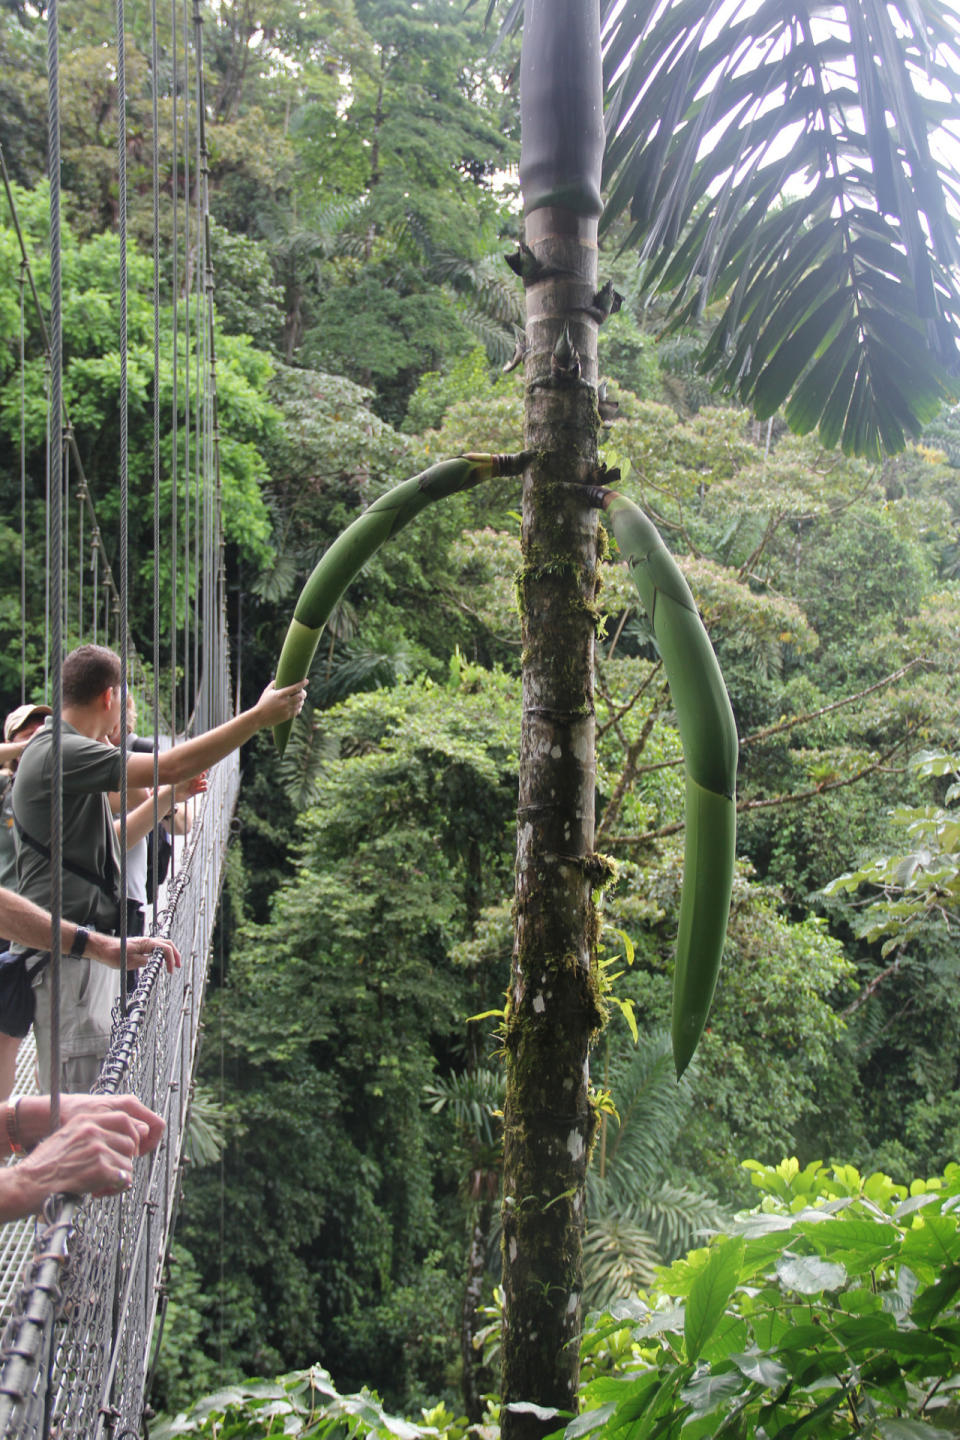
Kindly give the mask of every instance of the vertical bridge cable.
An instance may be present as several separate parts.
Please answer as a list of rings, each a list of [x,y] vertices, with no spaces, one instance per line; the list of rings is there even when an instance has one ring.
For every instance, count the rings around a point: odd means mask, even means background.
[[[77,500],[82,506],[85,520],[90,526],[91,561],[94,595],[92,616],[93,642],[109,642],[110,615],[119,615],[120,601],[115,579],[103,546],[89,483],[85,474],[82,458],[62,390],[61,381],[61,409],[63,432],[72,467],[77,477],[75,491]],[[45,635],[50,631],[49,581],[50,571],[49,457],[51,420],[50,389],[51,343],[48,326],[40,300],[3,153],[0,143],[0,172],[21,257],[21,267],[29,284],[35,317],[43,347],[44,359],[44,390],[47,414],[47,439],[44,499],[45,523],[45,582],[44,621]],[[43,700],[49,704],[49,653],[45,650]],[[24,420],[21,436],[22,460],[22,484],[25,492],[26,481]],[[143,684],[143,673],[139,653],[133,652],[134,673]],[[99,635],[100,613],[98,607],[101,577],[103,590],[103,635]],[[25,568],[22,568],[21,587],[25,587]],[[24,614],[24,598],[21,592],[21,609]],[[25,567],[25,549],[20,563]]]
[[[195,186],[197,194],[195,296],[194,300],[195,418],[194,431],[194,585],[195,605],[193,621],[193,656],[194,708],[199,717],[199,729],[203,728],[202,705],[200,693],[201,671],[200,651],[201,589],[204,579],[201,568],[201,502],[203,451],[203,357],[206,335],[203,320],[202,306],[204,294],[204,235],[202,215],[202,177],[201,142],[203,134],[201,55],[202,19],[199,0],[194,0],[193,7],[196,86],[196,170]]]
[[[179,304],[179,189],[178,104],[177,0],[171,0],[171,44],[170,51],[172,71],[171,95],[172,103],[172,131],[171,142],[172,164],[172,356],[171,445],[171,538],[170,545],[173,562],[171,570],[170,618],[170,737],[173,744],[177,733],[177,659],[178,613],[177,562],[178,554],[178,436]]]
[[[61,291],[58,0],[49,0],[47,15],[48,102],[48,155],[50,230],[50,425],[54,437],[49,449],[50,543],[47,562],[55,561],[56,592],[50,596],[49,652],[51,661],[52,747],[50,850],[51,854],[50,911],[52,915],[50,1061],[51,1131],[59,1125],[60,1047],[60,1022],[62,883],[63,764],[62,745],[62,681],[63,631],[61,570],[63,550],[62,479],[62,298]]]
[[[20,500],[21,534],[20,575],[21,638],[20,692],[21,704],[26,702],[26,520],[26,407],[25,346],[26,334],[25,311],[25,283],[29,282],[36,312],[42,314],[34,279],[30,269],[26,247],[15,204],[2,145],[0,143],[0,168],[9,210],[21,253],[19,284],[19,353],[20,375]],[[49,344],[44,330],[44,337],[49,357]]]
[[[188,16],[188,0],[183,0],[184,94],[184,327],[185,334],[184,393],[184,652],[183,671],[183,729],[188,733],[191,710],[190,691],[190,659],[191,547],[190,542],[191,412],[190,363],[191,331],[190,316],[192,263],[190,247],[190,214],[191,208],[190,187],[190,30]]]
[[[159,177],[159,104],[158,92],[159,49],[156,0],[151,0],[150,12],[151,30],[152,158],[153,188],[153,532],[153,669],[152,724],[154,763],[153,784],[153,844],[151,852],[152,886],[152,925],[155,932],[158,915],[159,801],[160,640],[160,308],[160,200]]]
[[[119,644],[121,667],[120,702],[120,749],[121,755],[120,804],[120,930],[121,947],[120,978],[121,1009],[125,1012],[127,999],[127,976],[125,960],[127,933],[126,883],[127,879],[127,735],[126,730],[128,671],[128,531],[129,509],[128,420],[127,240],[126,107],[124,0],[117,0],[117,97],[118,119],[118,212],[120,247],[119,303],[120,359],[120,464]]]
[[[20,695],[21,705],[26,703],[26,559],[27,535],[26,490],[26,418],[25,373],[25,262],[21,259],[19,287],[19,326],[20,412],[20,506],[21,528],[20,571],[21,652],[20,667]]]

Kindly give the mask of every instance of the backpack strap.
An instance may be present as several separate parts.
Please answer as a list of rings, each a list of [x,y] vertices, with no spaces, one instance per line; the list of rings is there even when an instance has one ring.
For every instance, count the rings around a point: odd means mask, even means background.
[[[20,959],[24,964],[27,981],[31,984],[34,977],[38,974],[50,963],[51,955],[49,951],[41,951],[34,949],[28,949],[20,953]],[[36,964],[31,967],[27,966],[26,962],[36,956],[40,957]]]
[[[109,882],[101,875],[74,863],[65,857],[61,857],[63,868],[98,889],[103,896],[115,905],[119,903],[119,895],[117,879],[115,873]],[[14,814],[14,822],[17,834],[21,841],[26,844],[48,862],[52,864],[52,854],[49,847],[40,842],[26,832]]]

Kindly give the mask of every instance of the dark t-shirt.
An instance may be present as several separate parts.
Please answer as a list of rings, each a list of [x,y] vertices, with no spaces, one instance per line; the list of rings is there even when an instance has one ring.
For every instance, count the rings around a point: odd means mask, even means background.
[[[105,879],[119,893],[119,848],[106,793],[120,789],[122,763],[120,751],[111,745],[88,738],[63,721],[62,726],[63,780],[63,859]],[[13,799],[15,817],[24,831],[43,846],[51,846],[52,729],[50,717],[22,752],[14,784]],[[99,888],[64,866],[62,877],[62,912],[65,919],[111,933],[118,928],[118,907]],[[46,909],[50,909],[50,862],[18,837],[18,892]]]

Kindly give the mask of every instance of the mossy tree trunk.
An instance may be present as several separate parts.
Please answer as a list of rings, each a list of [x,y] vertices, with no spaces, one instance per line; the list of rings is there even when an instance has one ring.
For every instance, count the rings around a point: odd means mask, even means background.
[[[600,1021],[596,992],[596,914],[591,891],[600,879],[594,844],[595,730],[593,678],[597,577],[597,520],[578,492],[593,477],[597,463],[597,318],[597,232],[603,135],[598,0],[526,0],[521,78],[522,151],[526,249],[518,255],[527,295],[525,447],[538,452],[524,479],[520,592],[524,648],[514,955],[506,1019],[507,1085],[504,1126],[503,1270],[505,1301],[502,1384],[504,1440],[534,1440],[557,1427],[557,1421],[508,1407],[524,1402],[567,1411],[575,1407],[581,1308],[585,1173],[595,1121],[588,1100],[588,1045]]]

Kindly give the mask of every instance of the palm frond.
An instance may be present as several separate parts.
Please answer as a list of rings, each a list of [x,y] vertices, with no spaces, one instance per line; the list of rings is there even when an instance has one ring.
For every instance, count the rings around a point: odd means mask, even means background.
[[[318,711],[306,705],[298,718],[294,721],[289,739],[280,764],[280,781],[284,791],[298,812],[316,802],[318,780],[325,769],[339,757],[338,743],[322,725]]]
[[[700,362],[726,390],[765,418],[786,402],[788,422],[802,433],[818,426],[824,442],[864,456],[901,448],[908,433],[916,433],[955,386],[960,367],[957,209],[960,191],[958,172],[930,146],[930,133],[960,115],[960,19],[942,6],[891,6],[887,0],[743,0],[731,14],[727,0],[678,0],[667,8],[647,0],[608,6],[604,43],[607,86],[606,225],[628,210],[632,223],[627,244],[639,246],[651,286],[675,293],[671,322],[678,327],[701,315],[708,299],[722,298],[725,306]]]
[[[613,1214],[604,1214],[589,1222],[583,1245],[584,1287],[584,1306],[587,1311],[604,1309],[614,1301],[628,1298],[651,1284],[661,1261],[653,1237],[642,1228]]]
[[[224,1125],[224,1114],[222,1108],[212,1095],[201,1086],[197,1086],[190,1103],[188,1121],[184,1144],[184,1158],[187,1163],[197,1167],[217,1163],[225,1146]]]
[[[502,1108],[505,1091],[505,1078],[502,1071],[481,1067],[473,1071],[435,1077],[424,1086],[427,1107],[435,1114],[447,1109],[458,1124],[473,1140],[492,1149],[500,1146],[502,1138]]]
[[[645,1194],[630,1218],[650,1232],[665,1263],[669,1263],[696,1246],[703,1244],[707,1236],[721,1226],[724,1216],[723,1210],[712,1197],[682,1185],[674,1185],[664,1181],[655,1189]]]
[[[458,299],[455,303],[455,308],[461,322],[485,348],[489,361],[499,367],[509,359],[516,347],[515,331],[507,331],[500,322],[472,303]]]
[[[360,649],[343,650],[334,654],[334,658],[313,680],[311,694],[320,709],[328,708],[354,693],[391,686],[410,675],[414,666],[413,658],[406,650],[399,648],[392,652],[377,652]]]
[[[461,296],[469,297],[482,306],[486,313],[507,327],[523,323],[522,293],[513,277],[503,274],[502,258],[498,250],[497,256],[486,255],[477,260],[469,260],[453,252],[439,251],[434,254],[431,265],[431,276]]]
[[[658,1181],[668,1166],[673,1145],[692,1107],[692,1089],[686,1076],[678,1083],[675,1077],[670,1036],[665,1030],[660,1029],[642,1037],[635,1049],[612,1060],[605,1081],[612,1093],[619,1117],[619,1124],[609,1122],[604,1154],[605,1180],[613,1191],[625,1197]],[[622,1209],[629,1205],[629,1198],[625,1198]]]
[[[276,603],[286,598],[292,591],[302,571],[297,555],[289,551],[280,549],[276,554],[272,563],[261,570],[250,583],[250,590],[265,601]]]

